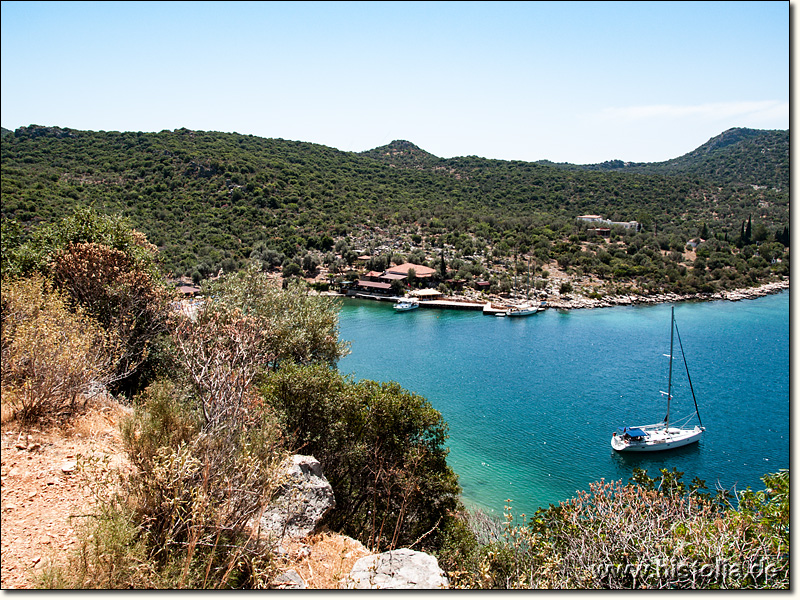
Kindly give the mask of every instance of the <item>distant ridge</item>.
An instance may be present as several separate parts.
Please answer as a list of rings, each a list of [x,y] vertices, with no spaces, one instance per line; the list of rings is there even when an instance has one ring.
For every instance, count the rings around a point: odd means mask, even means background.
[[[488,159],[478,159],[486,163],[504,162],[510,164],[532,164],[569,170],[597,171],[696,177],[712,182],[740,186],[754,186],[786,190],[789,186],[789,130],[760,130],[744,128],[730,128],[689,153],[667,161],[650,163],[624,161],[617,159],[594,164],[555,163],[546,159],[530,163],[523,161],[495,161]],[[434,168],[457,169],[468,159],[472,161],[480,157],[455,157],[451,159],[439,158],[406,140],[396,140],[388,144],[359,154],[399,168],[430,169]]]
[[[707,142],[692,152],[684,156],[703,154],[707,154],[711,152],[745,140],[753,140],[751,139],[762,137],[764,133],[769,133],[762,130],[749,129],[745,128],[732,128],[712,138]]]
[[[744,128],[730,128],[689,153],[667,161],[652,163],[634,163],[615,160],[589,165],[569,165],[541,162],[555,167],[589,170],[672,175],[696,177],[715,182],[736,185],[762,186],[778,189],[789,189],[789,130],[760,130]]]

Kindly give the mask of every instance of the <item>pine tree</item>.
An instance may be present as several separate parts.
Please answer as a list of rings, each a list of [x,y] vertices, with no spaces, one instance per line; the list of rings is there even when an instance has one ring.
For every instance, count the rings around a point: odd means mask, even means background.
[[[745,230],[744,241],[745,239],[745,245],[749,245],[751,243],[752,227],[752,219],[751,214],[748,219],[747,224]]]

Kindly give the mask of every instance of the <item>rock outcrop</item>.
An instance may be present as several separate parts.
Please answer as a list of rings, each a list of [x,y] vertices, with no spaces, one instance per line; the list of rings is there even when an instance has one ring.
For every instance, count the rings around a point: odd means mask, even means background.
[[[380,554],[367,556],[358,560],[353,567],[349,575],[342,584],[342,588],[347,589],[444,589],[450,586],[445,574],[439,566],[436,558],[428,554],[408,549],[398,549]]]
[[[335,499],[331,485],[323,475],[320,463],[313,456],[294,455],[284,463],[285,479],[276,496],[259,521],[261,533],[279,542],[283,538],[302,538],[314,532],[322,518],[335,506]]]
[[[271,587],[275,589],[307,589],[306,583],[300,574],[295,569],[291,569],[279,574],[272,582]]]

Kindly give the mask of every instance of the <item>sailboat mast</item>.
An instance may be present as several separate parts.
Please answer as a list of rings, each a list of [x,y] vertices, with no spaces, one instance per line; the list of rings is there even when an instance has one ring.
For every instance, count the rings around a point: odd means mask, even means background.
[[[666,426],[668,429],[669,423],[671,396],[672,365],[673,361],[674,328],[674,305],[671,312],[671,323],[670,342],[669,365],[668,388],[667,399],[667,411],[665,421]]]
[[[527,280],[526,299],[530,299],[530,257],[528,257],[527,264],[528,271],[527,274]]]

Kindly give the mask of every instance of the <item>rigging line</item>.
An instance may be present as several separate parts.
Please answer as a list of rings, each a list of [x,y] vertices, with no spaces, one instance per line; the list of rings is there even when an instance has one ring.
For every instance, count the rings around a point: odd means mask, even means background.
[[[672,383],[674,343],[673,339],[674,337],[675,324],[674,315],[674,307],[673,305],[671,314],[670,339],[670,354],[669,369],[668,382],[667,405],[667,411],[665,419],[665,427],[669,427],[670,408],[672,396],[671,391],[672,387]]]
[[[692,383],[688,368],[688,364],[686,360],[684,351],[682,345],[682,343],[678,328],[677,323],[675,323],[675,330],[678,338],[682,356],[685,367],[690,388],[693,398],[696,410],[697,417],[701,427],[702,427],[702,421],[700,416]]]
[[[680,419],[677,419],[675,422],[679,428],[684,426],[694,417],[696,413],[690,413],[689,415]]]

